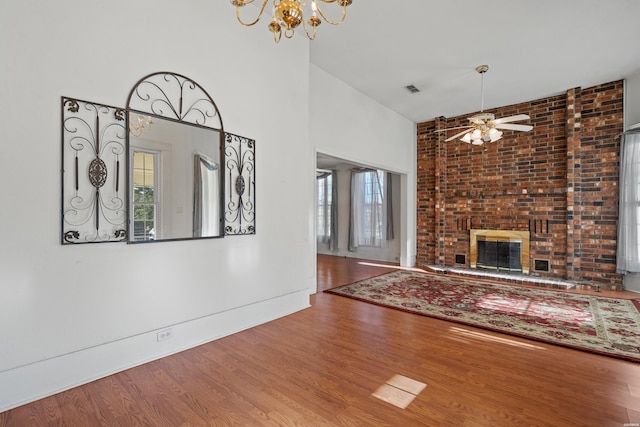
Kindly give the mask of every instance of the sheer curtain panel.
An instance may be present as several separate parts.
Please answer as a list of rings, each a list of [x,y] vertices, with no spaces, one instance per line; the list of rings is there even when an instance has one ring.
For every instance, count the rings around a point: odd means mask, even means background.
[[[624,133],[622,138],[621,147],[619,195],[619,211],[617,253],[617,264],[616,271],[621,274],[640,272],[640,252],[639,248],[640,240],[640,211],[640,130],[637,126]]]
[[[350,232],[349,241],[349,250],[354,251],[360,246],[366,246],[381,247],[384,235],[386,220],[385,189],[385,172],[372,170],[353,170],[351,180]]]
[[[337,175],[336,171],[328,171],[317,174],[317,243],[327,243],[331,251],[337,251]]]

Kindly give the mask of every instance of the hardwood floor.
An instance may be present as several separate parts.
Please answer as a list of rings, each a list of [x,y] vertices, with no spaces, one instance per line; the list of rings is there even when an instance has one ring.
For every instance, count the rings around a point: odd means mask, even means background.
[[[620,360],[499,334],[381,307],[320,292],[312,297],[312,307],[289,316],[0,414],[0,426],[283,426],[618,426],[640,423],[640,365]],[[318,279],[320,290],[381,274],[394,268],[360,260],[319,256]],[[428,385],[404,410],[376,398],[371,394],[397,373]]]

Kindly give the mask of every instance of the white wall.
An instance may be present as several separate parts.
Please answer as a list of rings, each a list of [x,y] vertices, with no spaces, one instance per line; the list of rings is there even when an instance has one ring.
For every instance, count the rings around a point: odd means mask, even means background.
[[[81,0],[0,1],[0,114],[4,136],[0,144],[0,338],[0,411],[152,359],[285,315],[308,306],[308,293],[315,288],[315,241],[313,233],[313,174],[310,162],[287,161],[284,168],[282,159],[311,159],[314,153],[309,143],[309,66],[308,41],[301,37],[275,45],[263,22],[251,29],[239,25],[229,1],[119,0],[100,2]],[[130,245],[120,243],[67,246],[60,245],[60,96],[124,107],[130,88],[142,77],[155,71],[172,71],[192,78],[210,93],[220,110],[227,131],[256,139],[257,235],[219,239]],[[157,343],[156,332],[172,326],[173,338]]]
[[[400,215],[401,230],[396,231],[401,240],[400,257],[400,264],[404,266],[415,266],[416,228],[415,218],[416,210],[416,172],[416,129],[414,123],[367,97],[316,66],[310,65],[310,139],[316,153],[326,154],[355,163],[385,170],[399,174],[401,179],[401,190],[397,196],[401,204]],[[316,158],[314,153],[312,160],[314,167]]]

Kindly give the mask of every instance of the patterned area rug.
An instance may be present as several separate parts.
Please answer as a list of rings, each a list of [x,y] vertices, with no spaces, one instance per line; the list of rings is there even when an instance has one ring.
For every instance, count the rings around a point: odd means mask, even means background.
[[[639,301],[594,296],[476,282],[469,280],[409,271],[397,271],[325,291],[331,293],[413,313],[492,330],[522,337],[624,359],[640,363],[640,305]]]

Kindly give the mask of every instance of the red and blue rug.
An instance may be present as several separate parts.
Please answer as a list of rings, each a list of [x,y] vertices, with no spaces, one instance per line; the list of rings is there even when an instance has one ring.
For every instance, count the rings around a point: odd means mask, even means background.
[[[472,280],[408,271],[397,271],[324,291],[329,293],[408,312],[572,348],[633,361],[640,362],[640,305],[638,300],[630,300],[478,282]]]

